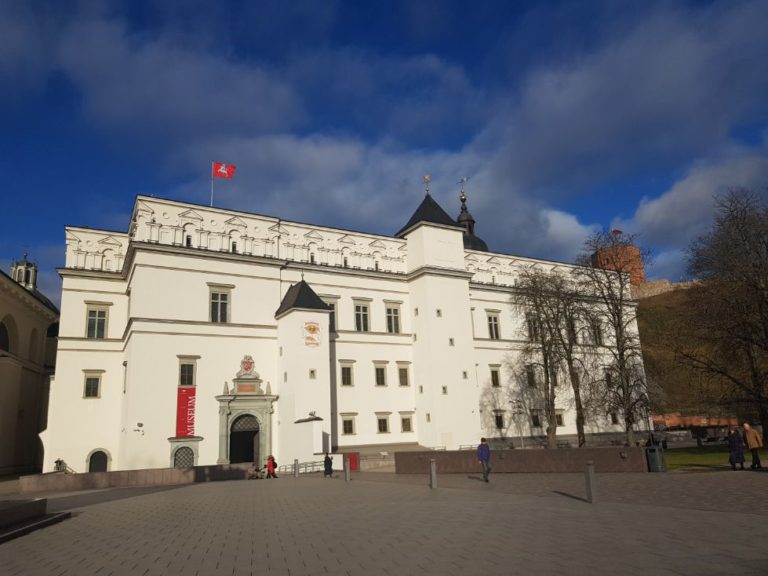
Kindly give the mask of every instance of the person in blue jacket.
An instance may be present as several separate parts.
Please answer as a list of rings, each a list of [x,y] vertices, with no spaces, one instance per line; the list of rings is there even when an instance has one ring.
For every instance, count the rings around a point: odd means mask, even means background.
[[[485,482],[489,482],[489,473],[491,472],[490,463],[490,459],[491,455],[489,446],[488,446],[486,438],[481,438],[481,443],[477,449],[477,455],[478,459],[482,466],[483,472],[483,478]]]

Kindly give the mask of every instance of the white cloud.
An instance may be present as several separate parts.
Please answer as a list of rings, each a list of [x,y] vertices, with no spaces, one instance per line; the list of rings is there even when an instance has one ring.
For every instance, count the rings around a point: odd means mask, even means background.
[[[632,218],[627,220],[615,220],[614,225],[619,228],[641,234],[644,241],[661,246],[681,245],[685,246],[706,230],[712,222],[714,202],[715,197],[723,194],[732,188],[748,188],[757,193],[765,193],[768,182],[768,153],[764,150],[741,150],[739,154],[729,157],[697,162],[685,175],[658,198],[643,198]]]
[[[120,21],[96,19],[75,21],[63,35],[59,56],[60,65],[83,93],[87,113],[96,124],[106,128],[142,135],[144,139],[158,139],[171,147],[187,138],[223,134],[232,135],[262,133],[293,128],[304,120],[304,113],[298,96],[291,86],[279,80],[272,71],[254,64],[248,65],[232,62],[212,54],[198,52],[167,43],[163,40],[129,36]]]

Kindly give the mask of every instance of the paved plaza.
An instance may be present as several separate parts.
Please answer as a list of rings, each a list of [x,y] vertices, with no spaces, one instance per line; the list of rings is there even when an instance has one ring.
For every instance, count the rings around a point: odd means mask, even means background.
[[[313,476],[273,480],[221,482],[170,488],[128,488],[49,496],[49,511],[72,510],[73,518],[0,545],[0,572],[4,575],[248,575],[252,574],[321,575],[491,574],[738,575],[768,575],[768,474],[745,472],[597,475],[597,503],[585,503],[583,476],[576,474],[525,474],[493,475],[489,485],[466,475],[440,476],[438,490],[428,489],[425,476],[399,476],[389,473],[366,473],[354,476],[352,483]]]

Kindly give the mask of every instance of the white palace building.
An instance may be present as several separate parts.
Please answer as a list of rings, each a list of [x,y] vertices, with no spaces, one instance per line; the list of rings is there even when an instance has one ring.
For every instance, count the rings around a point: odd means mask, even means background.
[[[563,267],[567,265],[490,252],[478,237],[462,191],[460,216],[454,221],[428,193],[405,226],[392,237],[288,221],[271,217],[144,196],[137,197],[127,233],[76,227],[66,227],[66,264],[59,272],[63,280],[57,362],[50,388],[48,427],[42,434],[47,472],[59,458],[77,472],[254,462],[262,464],[270,453],[281,463],[316,460],[325,450],[352,451],[424,447],[453,449],[478,443],[480,436],[498,437],[513,416],[513,405],[482,406],[484,392],[510,379],[509,359],[525,342],[524,320],[510,303],[515,277],[524,266]],[[520,436],[542,437],[544,424],[536,412],[525,412]],[[566,401],[563,406],[560,434],[575,434],[575,415]],[[607,415],[599,430],[621,432],[622,426]]]

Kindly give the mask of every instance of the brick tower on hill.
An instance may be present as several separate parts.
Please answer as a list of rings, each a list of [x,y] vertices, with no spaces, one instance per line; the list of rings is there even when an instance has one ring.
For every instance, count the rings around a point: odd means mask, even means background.
[[[637,287],[645,282],[645,276],[642,256],[638,247],[629,243],[618,243],[616,244],[599,250],[592,254],[591,260],[594,266],[609,270],[614,270],[630,274],[630,282],[633,287]]]

